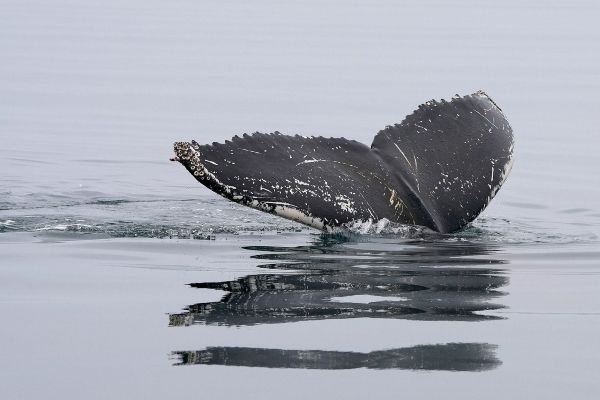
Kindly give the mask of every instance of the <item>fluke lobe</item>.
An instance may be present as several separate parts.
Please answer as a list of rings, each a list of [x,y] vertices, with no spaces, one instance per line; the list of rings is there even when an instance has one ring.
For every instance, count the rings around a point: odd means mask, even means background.
[[[513,132],[502,110],[483,91],[462,97],[456,96],[450,101],[427,101],[399,124],[389,126],[377,133],[371,146],[343,138],[289,136],[276,132],[268,134],[258,133],[236,136],[223,144],[200,145],[196,142],[175,142],[173,161],[178,161],[206,187],[232,201],[328,231],[338,228],[356,228],[386,221],[402,224],[420,225],[442,233],[459,230],[476,218],[489,203],[502,185],[511,169],[513,157]]]

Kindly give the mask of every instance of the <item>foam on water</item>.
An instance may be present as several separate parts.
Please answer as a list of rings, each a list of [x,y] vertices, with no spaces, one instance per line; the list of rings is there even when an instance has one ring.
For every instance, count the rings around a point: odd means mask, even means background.
[[[196,199],[115,197],[97,192],[83,192],[56,194],[41,193],[28,195],[19,199],[8,198],[11,206],[0,211],[0,233],[7,232],[65,232],[87,235],[93,234],[106,237],[177,238],[206,239],[218,234],[231,234],[269,232],[319,232],[300,224],[229,202],[216,196],[200,196]],[[564,244],[595,241],[597,237],[593,230],[588,228],[581,217],[578,224],[559,224],[555,221],[547,221],[529,218],[513,219],[491,217],[483,215],[462,231],[450,234],[440,234],[423,227],[398,224],[385,220],[375,222],[359,222],[337,230],[331,235],[364,235],[374,237],[388,237],[402,239],[419,239],[450,241],[470,241],[512,244]]]

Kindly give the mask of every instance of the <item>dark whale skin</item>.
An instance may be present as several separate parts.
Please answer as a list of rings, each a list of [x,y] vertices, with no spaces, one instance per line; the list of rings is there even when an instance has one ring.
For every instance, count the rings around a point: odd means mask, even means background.
[[[349,228],[387,221],[399,224],[419,225],[443,233],[459,230],[476,218],[486,207],[502,185],[511,169],[514,144],[512,130],[503,111],[482,91],[447,101],[427,101],[399,124],[389,126],[377,133],[371,147],[345,138],[290,136],[277,132],[268,134],[258,133],[234,137],[229,141],[202,146],[195,141],[174,143],[175,158],[207,188],[233,201],[328,231],[338,228]]]

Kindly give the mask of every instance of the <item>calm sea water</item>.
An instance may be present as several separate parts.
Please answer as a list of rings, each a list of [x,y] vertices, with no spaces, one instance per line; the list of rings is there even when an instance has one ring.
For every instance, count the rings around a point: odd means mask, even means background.
[[[218,398],[430,397],[467,398],[595,398],[600,390],[600,294],[600,215],[599,98],[600,80],[600,7],[595,1],[413,2],[305,2],[4,1],[0,5],[0,268],[0,389],[3,398],[157,398],[195,396]],[[484,88],[505,111],[516,136],[516,158],[511,176],[484,214],[462,233],[437,236],[410,229],[399,235],[323,235],[297,224],[229,203],[200,186],[181,166],[169,162],[173,140],[222,141],[236,134],[257,131],[346,137],[369,143],[380,128],[400,121],[423,101],[473,92]]]

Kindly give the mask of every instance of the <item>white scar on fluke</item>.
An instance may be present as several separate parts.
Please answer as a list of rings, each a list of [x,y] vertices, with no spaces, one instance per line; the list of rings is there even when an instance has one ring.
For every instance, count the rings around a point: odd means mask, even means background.
[[[380,231],[391,226],[417,225],[442,233],[456,231],[467,225],[482,212],[504,183],[512,167],[514,146],[512,131],[503,111],[482,91],[466,96],[455,96],[449,101],[428,101],[398,124],[387,126],[377,134],[371,146],[343,138],[289,136],[278,133],[236,136],[224,143],[201,145],[194,141],[174,143],[175,156],[172,160],[180,162],[200,183],[229,200],[325,231],[345,229],[363,233]]]

